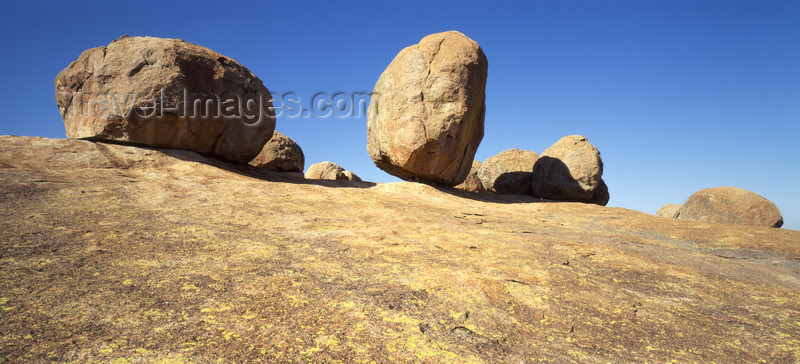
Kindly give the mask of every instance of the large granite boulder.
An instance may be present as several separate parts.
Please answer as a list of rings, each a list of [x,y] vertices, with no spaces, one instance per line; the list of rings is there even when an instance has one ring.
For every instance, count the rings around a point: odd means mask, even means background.
[[[487,191],[497,194],[532,194],[532,173],[533,167],[539,156],[536,152],[516,149],[509,149],[486,159],[479,170],[478,175],[483,186]]]
[[[688,198],[681,208],[677,217],[681,219],[748,225],[772,227],[780,228],[783,224],[782,214],[774,203],[760,195],[744,189],[732,187],[719,187],[700,190]]]
[[[418,44],[407,47],[398,54],[376,82],[368,113],[368,151],[374,163],[386,172],[406,180],[451,186],[462,182],[468,173],[476,151],[482,139],[484,130],[485,92],[488,63],[486,57],[478,44],[459,32],[449,31],[426,36]]]
[[[602,205],[606,205],[609,199],[608,189],[602,179],[603,163],[598,150],[584,136],[570,135],[563,138],[544,151],[533,167],[533,177],[532,182],[533,192],[537,197],[555,200],[587,202]]]
[[[682,205],[668,203],[663,206],[656,212],[655,216],[674,218],[678,217],[678,214]]]
[[[254,74],[236,61],[206,48],[177,39],[123,36],[104,47],[93,48],[85,51],[65,69],[58,74],[55,80],[56,100],[64,122],[68,138],[116,141],[144,144],[153,146],[186,149],[245,163],[251,161],[271,137],[275,126],[275,118],[268,90]]]
[[[478,171],[482,165],[482,163],[476,160],[474,160],[469,172],[467,176],[464,181],[457,185],[452,187],[466,191],[478,193],[485,192],[485,188],[484,188],[480,179],[478,176]]]
[[[249,163],[256,167],[271,170],[293,172],[302,172],[304,168],[304,155],[302,150],[296,142],[282,133],[275,131],[272,137],[264,146],[259,154]]]

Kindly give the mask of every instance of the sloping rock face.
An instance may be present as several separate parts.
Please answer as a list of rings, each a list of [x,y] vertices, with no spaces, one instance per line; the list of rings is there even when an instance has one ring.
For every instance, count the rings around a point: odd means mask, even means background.
[[[272,135],[275,125],[275,118],[269,91],[255,75],[236,61],[203,47],[175,39],[125,36],[106,46],[86,50],[65,69],[58,74],[55,80],[56,100],[64,122],[68,138],[120,141],[154,146],[185,149],[246,163],[253,159]]]
[[[677,217],[681,219],[737,224],[753,225],[780,228],[783,224],[782,214],[775,204],[762,196],[753,192],[744,189],[732,187],[718,187],[701,190],[690,196],[682,206]]]
[[[625,209],[566,202],[541,202],[529,196],[472,194],[407,182],[360,188],[295,178],[291,175],[208,158],[190,151],[149,149],[76,140],[0,137],[0,323],[0,360],[12,362],[179,362],[539,362],[795,362],[800,359],[798,313],[800,309],[800,231],[662,218]]]
[[[406,180],[451,186],[461,183],[468,174],[475,153],[483,137],[485,106],[485,89],[488,65],[486,57],[477,43],[455,30],[426,36],[418,45],[409,46],[401,51],[381,75],[375,86],[368,111],[368,151],[375,165],[390,174]]]
[[[585,137],[577,135],[571,135],[562,138],[545,151],[534,165],[532,185],[534,194],[539,197],[554,200],[588,202],[603,205],[607,204],[609,197],[608,189],[602,179],[603,163],[598,150]]]
[[[259,168],[278,171],[297,172],[302,172],[304,168],[305,157],[303,152],[299,145],[293,140],[280,132],[275,131],[272,137],[264,146],[261,151],[249,164]]]
[[[469,172],[467,176],[463,182],[453,187],[459,189],[470,192],[478,193],[485,192],[485,190],[478,176],[478,171],[481,167],[482,163],[476,160],[474,160]]]
[[[682,205],[678,204],[672,204],[668,203],[663,206],[656,212],[655,216],[677,218]]]
[[[532,173],[533,167],[539,156],[536,152],[516,149],[509,149],[486,159],[479,170],[478,175],[484,188],[491,193],[500,194],[525,194],[529,195],[533,193],[532,182]]]

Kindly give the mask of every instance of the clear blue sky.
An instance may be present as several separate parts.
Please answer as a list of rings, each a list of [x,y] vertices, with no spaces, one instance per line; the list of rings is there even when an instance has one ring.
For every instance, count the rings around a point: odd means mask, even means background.
[[[583,134],[602,152],[611,205],[653,213],[664,203],[681,203],[698,189],[727,185],[750,189],[774,201],[783,213],[787,228],[800,229],[800,142],[800,1],[525,1],[509,2],[437,1],[194,2],[144,1],[140,2],[0,0],[1,48],[0,67],[0,133],[61,138],[66,136],[54,99],[54,77],[85,49],[105,45],[123,34],[177,38],[205,46],[234,59],[251,69],[271,91],[295,91],[306,107],[315,93],[371,91],[378,77],[401,48],[416,43],[427,34],[458,29],[481,45],[489,60],[485,136],[476,156],[479,161],[511,147],[541,152],[564,135]],[[366,150],[366,116],[355,118],[279,118],[277,128],[300,143],[306,155],[306,165],[325,160],[336,162],[367,180],[379,182],[397,181],[372,165]]]

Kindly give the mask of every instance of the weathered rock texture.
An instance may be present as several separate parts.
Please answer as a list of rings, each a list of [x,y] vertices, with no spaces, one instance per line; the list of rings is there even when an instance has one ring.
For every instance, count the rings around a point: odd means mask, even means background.
[[[125,36],[106,46],[86,50],[55,78],[56,100],[65,124],[67,137],[73,138],[129,142],[154,146],[186,149],[245,163],[253,159],[272,135],[275,123],[269,92],[262,82],[246,68],[233,60],[206,48],[176,39]]]
[[[800,244],[800,231],[662,218],[625,209],[569,202],[541,202],[530,196],[473,194],[406,182],[356,188],[332,181],[311,181],[242,164],[228,163],[183,150],[154,150],[76,140],[0,137],[0,323],[0,362],[239,362],[389,363],[646,362],[791,363],[800,360]]]
[[[781,227],[783,223],[782,214],[776,205],[772,202],[758,194],[744,189],[732,187],[719,187],[701,190],[690,196],[680,209],[678,218],[691,220],[773,227]]]
[[[279,132],[275,131],[272,137],[264,146],[261,151],[249,164],[259,168],[278,171],[301,172],[304,170],[304,164],[305,160],[303,152],[301,148],[294,140]]]
[[[509,149],[486,159],[483,163],[478,172],[478,176],[484,187],[487,191],[497,194],[532,194],[533,190],[532,185],[532,173],[533,167],[539,156],[536,152],[516,149]]]
[[[655,216],[674,218],[678,218],[679,211],[682,205],[678,204],[672,204],[668,203],[663,206],[656,212]]]
[[[450,31],[430,35],[422,39],[418,45],[409,46],[401,51],[382,74],[376,83],[368,113],[368,151],[374,163],[383,170],[402,179],[451,186],[461,183],[468,173],[475,153],[483,137],[485,106],[485,90],[488,62],[479,45],[459,32]]]
[[[470,192],[480,193],[485,192],[485,190],[478,176],[478,171],[482,164],[480,161],[474,160],[469,172],[467,176],[463,182],[453,187],[455,188]]]
[[[306,179],[340,180],[353,181],[361,181],[361,179],[351,171],[347,171],[336,163],[326,161],[313,164],[309,167],[305,174]]]
[[[599,152],[585,137],[577,135],[571,135],[562,138],[544,152],[534,165],[532,185],[534,194],[539,197],[554,200],[588,202],[603,205],[607,204],[609,198],[608,189],[602,179],[603,165]]]

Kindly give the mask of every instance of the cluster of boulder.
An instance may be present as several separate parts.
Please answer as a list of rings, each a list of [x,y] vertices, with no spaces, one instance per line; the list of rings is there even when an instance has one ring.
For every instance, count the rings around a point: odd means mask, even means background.
[[[234,60],[206,48],[177,39],[123,36],[107,45],[86,50],[55,78],[56,100],[69,138],[133,143],[161,147],[185,149],[229,160],[248,163],[258,168],[284,172],[303,172],[306,158],[297,142],[274,130],[276,121],[269,91],[251,71]],[[350,180],[360,180],[354,173],[327,166],[323,168],[315,165],[307,174],[308,178]]]
[[[124,142],[190,150],[275,171],[302,172],[305,166],[305,157],[299,145],[287,136],[275,131],[275,117],[268,90],[260,79],[238,62],[206,48],[177,39],[123,36],[107,46],[86,50],[55,78],[56,98],[69,138]],[[425,36],[419,43],[403,49],[380,76],[375,86],[368,113],[368,153],[379,169],[406,180],[449,186],[464,184],[465,188],[500,194],[525,194],[560,200],[605,203],[602,192],[602,163],[596,150],[582,137],[567,137],[546,151],[541,158],[534,152],[511,149],[489,159],[481,165],[472,162],[484,134],[485,90],[488,68],[487,58],[478,44],[459,32],[450,31]],[[359,181],[359,177],[330,161],[309,166],[304,178]]]
[[[322,162],[311,165],[305,174],[305,179],[321,179],[334,180],[357,181],[362,181],[359,177],[352,172],[346,170],[338,164],[327,161]]]
[[[56,99],[69,138],[122,142],[185,149],[266,169],[285,172],[303,172],[306,156],[295,141],[275,130],[275,115],[270,101],[271,95],[260,79],[238,62],[206,48],[177,39],[123,36],[106,46],[86,50],[55,78]],[[419,43],[402,49],[376,81],[368,112],[367,148],[374,165],[390,174],[406,180],[449,186],[480,193],[529,195],[550,200],[583,202],[606,205],[609,199],[608,188],[602,178],[603,164],[599,151],[582,135],[565,136],[539,155],[531,151],[508,149],[480,163],[473,159],[484,134],[485,90],[488,68],[487,58],[478,44],[459,32],[450,31],[426,36]],[[698,191],[682,205],[667,204],[656,215],[675,218],[780,227],[783,222],[780,212],[772,202],[752,192],[732,187],[722,187]],[[310,165],[304,176],[308,179],[360,181],[359,177],[331,161]]]
[[[390,174],[406,180],[456,187],[471,191],[498,194],[526,194],[554,200],[590,202],[605,205],[608,201],[608,190],[602,179],[602,162],[598,151],[583,136],[568,136],[556,143],[540,157],[536,152],[514,149],[509,149],[480,163],[472,159],[483,137],[485,109],[485,89],[488,67],[486,56],[478,44],[459,32],[450,31],[426,36],[417,44],[403,49],[380,76],[373,91],[373,98],[368,111],[368,151],[375,165]]]
[[[666,204],[657,211],[656,216],[690,220],[772,227],[779,228],[784,224],[781,212],[773,202],[754,192],[740,188],[730,187],[717,187],[700,190],[689,197],[682,205],[674,204]]]
[[[516,149],[510,149],[488,158],[482,163],[474,160],[473,168],[464,183],[455,186],[455,188],[480,193],[529,195],[550,200],[582,202],[606,205],[609,199],[608,189],[602,178],[603,164],[598,150],[588,142],[588,138],[578,135],[570,135],[561,139],[539,156],[536,152]]]

